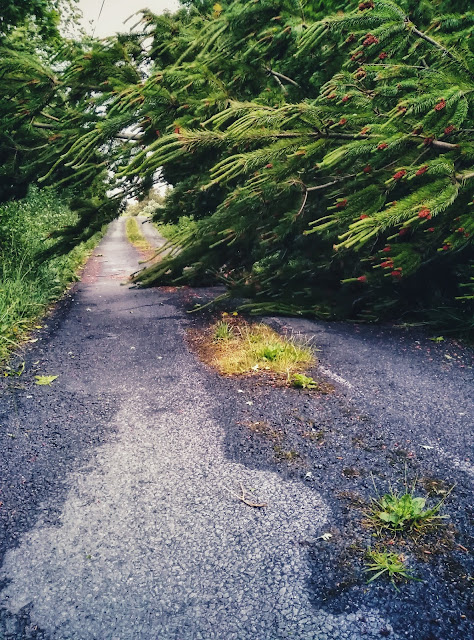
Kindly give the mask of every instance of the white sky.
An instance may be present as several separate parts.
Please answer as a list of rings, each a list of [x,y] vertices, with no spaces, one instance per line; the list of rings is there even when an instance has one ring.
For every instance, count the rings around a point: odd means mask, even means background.
[[[111,35],[118,31],[128,31],[134,23],[133,19],[124,26],[123,21],[133,14],[143,8],[147,8],[155,13],[161,13],[166,10],[174,11],[178,9],[179,5],[178,0],[105,0],[104,7],[99,22],[97,20],[102,2],[102,0],[79,0],[78,5],[83,14],[83,25],[87,32],[91,35],[96,25],[95,33],[96,37],[103,37]]]

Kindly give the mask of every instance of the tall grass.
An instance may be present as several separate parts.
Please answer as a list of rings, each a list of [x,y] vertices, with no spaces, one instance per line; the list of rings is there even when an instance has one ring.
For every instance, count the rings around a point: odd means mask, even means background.
[[[11,201],[0,206],[0,362],[6,358],[11,350],[19,344],[33,323],[44,311],[50,303],[59,298],[69,283],[76,279],[78,269],[102,236],[102,232],[97,233],[86,241],[79,244],[64,255],[52,255],[48,258],[44,258],[45,253],[58,242],[56,235],[62,229],[76,224],[78,220],[77,216],[54,192],[32,188],[26,198],[18,201]]]

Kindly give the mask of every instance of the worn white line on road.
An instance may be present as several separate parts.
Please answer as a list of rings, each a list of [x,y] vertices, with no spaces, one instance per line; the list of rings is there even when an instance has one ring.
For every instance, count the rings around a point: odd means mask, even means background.
[[[326,367],[319,365],[319,371],[324,375],[347,387],[347,388],[352,389],[353,385],[342,377],[326,368]]]

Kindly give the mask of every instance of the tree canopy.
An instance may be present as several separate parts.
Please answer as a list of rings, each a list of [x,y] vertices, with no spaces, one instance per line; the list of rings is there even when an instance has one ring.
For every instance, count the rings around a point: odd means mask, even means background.
[[[3,198],[19,192],[30,181],[83,192],[88,216],[111,216],[124,196],[144,195],[162,177],[174,186],[158,216],[166,222],[176,222],[183,214],[196,220],[191,232],[181,230],[171,242],[179,251],[136,276],[142,284],[225,282],[233,294],[250,298],[253,310],[305,313],[327,317],[345,316],[379,318],[394,312],[445,305],[472,312],[468,299],[473,256],[474,130],[474,16],[467,1],[370,0],[366,2],[300,2],[257,0],[214,3],[199,0],[186,2],[178,13],[157,16],[145,10],[131,33],[102,41],[64,42],[50,55],[11,41],[0,62],[4,95],[0,108]]]

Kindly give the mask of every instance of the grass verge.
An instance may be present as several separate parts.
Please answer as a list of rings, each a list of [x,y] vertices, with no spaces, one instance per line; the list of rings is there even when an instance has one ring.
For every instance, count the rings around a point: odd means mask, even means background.
[[[140,225],[135,217],[128,217],[126,220],[126,225],[125,230],[128,241],[138,250],[142,257],[144,262],[151,261],[155,255],[155,249],[148,241],[141,230]]]
[[[96,233],[86,241],[80,243],[67,253],[44,258],[45,253],[57,243],[55,236],[59,230],[77,224],[77,214],[72,211],[51,191],[41,191],[35,188],[30,190],[27,197],[19,201],[11,201],[0,206],[0,363],[5,361],[11,352],[21,344],[37,321],[54,301],[59,299],[69,284],[78,279],[78,271],[102,237],[106,228]]]

